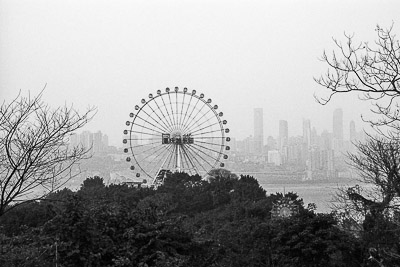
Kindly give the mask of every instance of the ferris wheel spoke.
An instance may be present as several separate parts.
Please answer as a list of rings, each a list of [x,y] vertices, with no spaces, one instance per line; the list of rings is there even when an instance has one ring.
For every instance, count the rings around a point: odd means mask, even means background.
[[[158,169],[157,173],[156,171],[156,176],[157,176],[161,169],[168,168],[168,165],[165,165],[165,164],[168,159],[172,154],[171,149],[173,152],[174,148],[173,146],[168,146],[167,150],[164,150],[162,154],[161,152],[159,155],[159,160],[156,162],[152,161],[150,164],[152,165],[151,173],[154,169]]]
[[[190,131],[187,129],[189,129],[199,121],[202,119],[204,119],[206,115],[208,112],[208,111],[205,113],[201,113],[201,112],[206,105],[207,107],[207,104],[204,104],[200,109],[200,111],[199,109],[193,118],[192,118],[191,122],[187,123],[189,124],[185,126],[186,131]],[[200,117],[197,116],[201,115],[200,116]]]
[[[197,137],[197,136],[206,134],[211,133],[220,132],[223,130],[219,129],[217,129],[215,130],[206,132],[195,134],[190,135],[193,137],[196,137],[196,139],[200,137]]]
[[[174,125],[173,121],[172,123],[171,114],[170,116],[169,112],[167,108],[167,105],[166,105],[163,97],[161,97],[162,103],[163,101],[163,107],[164,105],[165,111],[166,111],[168,116],[167,117],[171,123],[171,129],[173,129]]]
[[[159,125],[163,127],[164,128],[160,128],[159,126],[155,125],[146,119],[143,118],[137,115],[135,116],[139,118],[143,121],[146,122],[151,125],[160,130],[162,131],[160,132],[166,132],[166,129],[161,125]],[[147,118],[151,118],[156,124],[159,124],[159,121],[158,121],[149,114],[144,110],[141,110],[149,117]]]
[[[191,110],[190,114],[188,116],[186,121],[184,121],[181,127],[184,128],[186,128],[186,123],[190,123],[189,120],[189,118],[191,118],[193,113],[197,106],[200,101],[200,100],[198,97],[197,100],[195,104]]]
[[[161,131],[157,131],[153,129],[146,127],[143,125],[141,127],[151,130],[155,132],[157,132],[161,134],[165,132],[165,129],[163,129],[155,125],[147,120],[146,120],[141,117],[136,115],[136,117],[140,119],[144,122],[145,122],[158,129],[159,130]],[[144,110],[143,112],[148,115]]]
[[[136,148],[141,147],[145,147],[151,145],[157,144],[160,142],[155,142],[151,143],[138,145],[135,145]],[[144,140],[142,139],[127,139],[130,140],[136,140],[134,141],[139,140]],[[146,140],[150,140],[152,139],[148,139]]]
[[[167,129],[171,129],[172,127],[172,126],[168,120],[167,118],[168,118],[164,113],[161,107],[158,105],[157,98],[154,98],[154,103],[155,103],[157,107],[157,111],[158,110],[161,112],[162,116],[165,120],[160,119],[165,123],[163,124],[167,124],[168,125]],[[161,98],[162,100],[162,97]]]
[[[208,147],[203,146],[198,144],[195,144],[193,145],[201,148],[205,150],[206,150],[220,154],[221,154],[222,146],[221,145],[221,150],[219,151],[216,150]]]
[[[212,128],[212,126],[220,124],[218,123],[220,122],[215,122],[217,123],[214,123],[210,125],[208,125],[202,128],[198,129],[195,131],[191,132],[193,136],[193,133],[199,132],[203,130],[208,128]],[[218,130],[220,130],[219,128]]]
[[[153,101],[148,103],[148,107],[152,110],[152,113],[156,115],[159,120],[157,121],[153,118],[156,122],[161,124],[162,122],[164,130],[165,131],[167,132],[169,127],[165,122],[159,115],[156,111],[150,104],[154,101],[156,104],[158,104],[156,102],[153,98]],[[157,105],[158,109],[159,111],[159,109],[158,105]]]
[[[196,137],[196,140],[201,139],[223,139],[226,137],[222,136],[223,137],[219,136],[202,136],[200,137]]]
[[[141,155],[145,155],[146,156],[142,158],[145,159],[149,158],[152,154],[147,155],[149,154],[146,153],[154,153],[163,149],[166,149],[162,146],[160,147],[158,146],[151,146],[151,147],[143,151],[141,151]],[[153,149],[158,149],[154,152],[151,152],[151,150],[155,150]],[[146,147],[149,145],[144,145],[142,146]],[[138,146],[137,146],[135,147],[140,147]]]
[[[182,146],[182,149],[183,153],[187,160],[195,171],[197,173],[198,173],[197,169],[195,165],[191,159],[191,158],[188,154],[188,152],[185,146]]]
[[[181,125],[183,113],[184,105],[185,101],[186,93],[183,93],[183,99],[181,103],[181,113],[180,113],[178,125]]]
[[[158,131],[148,127],[147,126],[133,123],[132,128],[134,124],[135,125],[140,128],[143,128],[147,130],[161,134],[163,133],[162,131]]]
[[[149,102],[149,107],[152,111],[158,118],[160,121],[157,123],[162,123],[168,131],[172,126],[167,119],[167,115],[164,114],[163,110],[159,104],[157,100],[159,99],[157,98],[162,98],[162,96],[156,96],[158,97],[154,97],[152,102]],[[157,107],[153,107],[151,103],[153,103],[153,101],[156,106]]]
[[[187,154],[193,158],[198,164],[198,166],[202,168],[206,173],[207,171],[207,170],[204,165],[204,164],[201,163],[198,158],[200,158],[205,162],[212,167],[212,165],[207,161],[193,149],[189,146],[188,145],[186,152],[187,150]],[[196,168],[195,168],[196,170],[198,169]]]
[[[170,153],[170,147],[167,147],[160,151],[159,152],[149,164],[151,169],[149,171],[150,175],[152,174],[154,170],[158,168],[159,164],[165,157],[166,154],[167,156],[167,158]],[[163,164],[164,163],[161,163],[161,168]],[[158,173],[154,174],[157,175]]]
[[[180,124],[181,127],[183,127],[185,121],[187,116],[187,111],[188,113],[189,108],[191,105],[191,104],[193,97],[194,96],[190,95],[189,102],[186,109],[183,120],[182,121]]]
[[[136,138],[127,138],[127,140],[138,141],[145,141],[156,140],[153,138],[140,138],[134,137]]]
[[[207,142],[201,141],[196,141],[196,143],[206,144],[210,145],[223,147],[224,145],[220,143]]]
[[[172,164],[171,162],[174,157],[174,156],[176,152],[175,152],[177,148],[175,147],[177,146],[173,146],[173,148],[170,154],[169,155],[169,160],[166,166],[167,166],[167,167],[172,165]]]
[[[172,106],[173,108],[173,105],[171,100],[171,96],[169,92],[168,93],[169,104],[171,111],[172,116],[171,114],[174,124],[173,122],[174,129],[176,129],[176,125],[175,118],[173,110]]]
[[[196,124],[198,120],[204,119],[205,114],[201,113],[201,112],[205,105],[204,105],[199,109],[201,110],[197,110],[197,112],[192,118],[191,116],[191,121],[187,121],[187,124],[183,126],[186,132],[190,131],[187,129],[189,129],[194,125],[192,124]],[[200,116],[198,119],[197,117],[200,115]]]
[[[179,116],[178,101],[178,91],[175,92],[175,96],[176,112],[176,124],[178,128],[179,125]]]
[[[157,134],[144,132],[135,131],[133,130],[128,130],[132,133],[135,133],[148,135],[155,136],[159,137],[161,135]]]
[[[202,156],[204,155],[214,160],[214,158],[209,155],[201,150],[191,146],[189,146],[189,151],[193,152],[197,157],[193,158],[199,163],[199,167],[200,165],[207,173],[207,171],[204,166],[204,163],[205,163],[209,165],[212,169],[213,167],[213,165],[208,161],[211,161],[206,159]],[[198,157],[199,158],[204,162],[201,164],[197,158]],[[197,152],[201,152],[203,154],[201,154]]]
[[[154,146],[150,148],[142,152],[144,153],[141,154],[144,154],[143,159],[146,160],[153,158],[155,159],[156,158],[166,150],[168,148],[162,147],[154,147]],[[157,155],[154,157],[152,156]],[[153,161],[152,159],[151,163]]]
[[[185,131],[192,133],[197,131],[199,127],[200,127],[211,120],[211,118],[208,118],[202,117],[200,118]],[[202,119],[203,119],[203,122],[199,123],[201,124],[196,124]]]
[[[188,162],[186,156],[185,158],[185,153],[183,147],[184,146],[180,146],[179,151],[179,155],[181,163],[181,166],[183,170],[190,170],[190,166]]]

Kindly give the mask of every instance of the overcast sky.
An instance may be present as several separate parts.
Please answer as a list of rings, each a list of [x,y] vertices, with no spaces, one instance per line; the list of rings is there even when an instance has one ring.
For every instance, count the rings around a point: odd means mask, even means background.
[[[332,36],[343,40],[343,32],[354,33],[356,40],[375,40],[376,34],[374,30],[377,24],[387,28],[394,22],[394,32],[400,32],[399,17],[400,1],[319,1],[165,1],[82,1],[68,1],[46,0],[26,1],[0,0],[0,99],[7,100],[17,95],[18,90],[36,94],[47,84],[44,99],[53,105],[72,104],[82,112],[89,105],[98,106],[98,113],[86,129],[107,133],[113,144],[121,144],[122,135],[129,112],[149,94],[166,87],[186,87],[203,93],[223,110],[233,137],[243,138],[253,134],[253,111],[257,106],[264,109],[264,135],[276,136],[278,132],[278,119],[284,119],[289,121],[289,135],[301,134],[302,118],[308,118],[318,131],[332,130],[332,112],[337,106],[344,109],[345,131],[351,118],[356,121],[357,128],[361,128],[360,113],[368,114],[368,106],[358,101],[356,96],[343,95],[335,98],[326,106],[321,106],[313,99],[313,94],[323,95],[326,91],[315,83],[312,78],[325,72],[326,66],[318,60],[324,49],[330,52],[333,48]]]

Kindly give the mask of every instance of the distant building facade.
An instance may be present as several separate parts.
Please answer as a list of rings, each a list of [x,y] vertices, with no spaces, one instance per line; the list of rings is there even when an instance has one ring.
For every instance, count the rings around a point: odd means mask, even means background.
[[[279,123],[279,151],[281,154],[283,164],[284,163],[286,163],[288,159],[288,137],[289,139],[288,132],[288,122],[285,120],[280,120]]]
[[[253,143],[254,147],[254,153],[257,154],[262,154],[264,145],[264,132],[263,127],[264,129],[263,122],[263,109],[261,108],[255,108],[254,111],[254,139]]]
[[[108,136],[104,134],[100,131],[93,133],[89,131],[83,131],[83,132],[79,134],[74,133],[76,134],[71,135],[69,142],[70,146],[74,147],[77,146],[81,146],[85,148],[85,149],[89,149],[93,153],[98,153],[105,152],[108,148],[109,147],[108,140]]]
[[[344,142],[343,133],[343,110],[340,108],[334,110],[333,115],[333,143],[335,152],[340,153],[343,151]]]

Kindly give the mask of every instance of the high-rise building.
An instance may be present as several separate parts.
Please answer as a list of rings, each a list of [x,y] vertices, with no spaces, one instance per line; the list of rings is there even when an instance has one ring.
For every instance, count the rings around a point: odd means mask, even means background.
[[[280,120],[279,123],[279,146],[280,150],[285,146],[287,146],[288,142],[288,122],[285,120]]]
[[[309,149],[311,145],[311,124],[310,120],[306,119],[307,120],[303,120],[303,142],[306,146],[308,150]]]
[[[333,140],[332,133],[327,132],[329,131],[324,130],[321,134],[321,149],[324,150],[332,150],[333,148]]]
[[[287,162],[288,154],[288,122],[285,120],[280,120],[279,123],[279,151],[281,155],[282,159],[282,163],[286,163]]]
[[[341,152],[343,148],[343,112],[341,108],[338,108],[334,110],[333,115],[333,139],[334,149],[336,153]]]
[[[78,146],[82,147],[86,150],[88,150],[92,153],[101,153],[105,151],[109,148],[108,140],[108,136],[101,133],[103,132],[99,131],[98,131],[94,133],[93,133],[89,131],[84,131],[79,134],[72,134],[70,137],[69,143],[71,147],[75,147]]]
[[[102,135],[101,131],[97,131],[99,132],[93,133],[93,151],[94,153],[101,152],[103,150]]]
[[[264,144],[263,139],[264,139],[263,122],[263,109],[261,108],[255,108],[254,111],[254,153],[259,154],[261,154],[263,149]]]
[[[251,136],[250,136],[244,139],[244,151],[247,155],[248,154],[258,153],[258,150],[255,150],[259,148],[257,144],[255,144],[255,141],[253,137]]]
[[[288,163],[297,165],[302,164],[302,156],[303,144],[303,140],[301,136],[297,136],[299,137],[290,137],[289,141],[288,142]]]
[[[276,150],[277,148],[276,140],[271,136],[268,136],[267,140],[267,144],[268,150]]]
[[[87,149],[91,149],[93,145],[93,135],[92,133],[88,131],[85,131],[80,134],[80,143],[83,147]]]

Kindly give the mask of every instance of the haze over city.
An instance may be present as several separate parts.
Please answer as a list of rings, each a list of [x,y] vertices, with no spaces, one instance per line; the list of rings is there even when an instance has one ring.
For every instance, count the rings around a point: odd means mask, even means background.
[[[254,266],[400,266],[400,30],[399,19],[400,0],[354,0],[230,0],[0,0],[0,266],[227,266],[231,267]]]
[[[125,122],[134,106],[149,94],[170,87],[187,87],[203,93],[224,111],[232,136],[241,139],[253,134],[253,108],[264,108],[264,136],[277,136],[279,120],[287,120],[289,124],[289,135],[302,135],[302,119],[309,119],[319,132],[325,130],[332,131],[332,111],[339,107],[343,109],[345,136],[350,121],[355,120],[357,129],[364,127],[359,115],[369,115],[369,105],[358,100],[356,95],[336,96],[326,107],[315,102],[314,95],[323,96],[328,93],[314,82],[313,78],[325,73],[327,67],[319,60],[324,49],[329,53],[334,47],[332,37],[344,41],[343,32],[354,34],[357,41],[374,40],[376,24],[386,27],[391,26],[400,6],[399,1],[389,1],[383,6],[380,1],[250,1],[34,1],[0,1],[0,93],[2,100],[11,100],[18,92],[36,94],[46,87],[43,98],[54,106],[66,103],[82,111],[88,106],[97,106],[98,113],[85,129],[102,132],[108,135],[112,145],[120,145]]]

